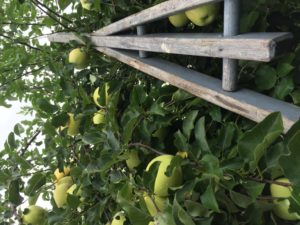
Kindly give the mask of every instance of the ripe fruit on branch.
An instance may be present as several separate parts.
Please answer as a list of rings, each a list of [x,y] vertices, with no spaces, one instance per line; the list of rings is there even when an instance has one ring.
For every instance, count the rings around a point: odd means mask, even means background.
[[[220,6],[218,3],[208,3],[210,4],[205,4],[187,11],[185,13],[189,20],[193,22],[196,25],[201,26],[205,26],[213,22],[216,18],[218,14]]]
[[[182,13],[180,13],[175,15],[169,16],[169,20],[171,24],[175,27],[181,27],[185,26],[188,22],[189,21],[187,17],[184,12]]]
[[[93,119],[93,123],[96,125],[100,124],[105,123],[105,110],[102,109],[100,110],[94,114]]]
[[[67,184],[72,185],[73,184],[73,180],[71,176],[66,176],[57,181],[56,186],[63,184]]]
[[[66,176],[69,175],[70,171],[70,168],[68,167],[64,167],[63,172],[59,172],[59,169],[57,168],[54,173],[55,176],[57,181]]]
[[[81,69],[85,68],[88,64],[88,56],[86,52],[83,49],[79,48],[75,48],[77,49],[73,49],[69,54],[69,63],[70,63],[74,64],[77,69]]]
[[[117,213],[114,217],[112,222],[111,225],[124,225],[124,224],[126,220],[126,218],[123,212],[118,212],[120,213]]]
[[[80,0],[82,7],[83,8],[87,10],[91,10],[92,8],[92,3],[88,0]]]
[[[289,212],[290,201],[288,199],[285,199],[281,200],[275,200],[274,203],[275,205],[273,209],[274,213],[280,218],[284,220],[289,220],[293,221],[296,220],[300,220],[300,215],[294,212],[294,213]],[[291,186],[287,187],[281,185],[275,184],[271,184],[270,186],[270,190],[272,197],[279,198],[288,198],[291,196],[292,192],[292,188]],[[286,178],[280,178],[276,180],[277,182],[290,183],[290,181]]]
[[[134,150],[130,150],[126,151],[125,155],[129,157],[128,158],[126,161],[126,164],[129,169],[129,170],[133,170],[136,167],[140,165],[141,161],[139,158],[138,151],[139,150],[132,149]]]
[[[163,211],[165,208],[165,206],[167,198],[163,197],[155,196],[150,197],[149,195],[145,193],[144,196],[144,200],[148,210],[151,216],[155,217],[157,213]]]
[[[75,120],[74,114],[70,113],[68,113],[69,117],[69,120],[67,124],[68,130],[67,129],[67,134],[70,136],[74,136],[78,134],[79,132],[79,128],[81,120],[81,119],[77,117]]]
[[[53,197],[56,204],[58,208],[60,208],[64,206],[66,204],[67,200],[67,192],[69,188],[73,185],[73,180],[72,182],[65,180],[66,181],[65,183],[61,183],[57,185],[53,193]],[[62,180],[61,178],[60,182]]]
[[[104,87],[100,90],[100,88],[99,87],[95,89],[95,90],[93,94],[93,100],[95,104],[99,107],[103,107],[107,106],[110,99],[109,97],[108,90],[109,88],[108,83],[105,83]]]
[[[148,165],[145,171],[149,171],[151,166],[156,162],[160,162],[160,163],[155,181],[154,188],[154,194],[160,197],[164,197],[168,196],[168,190],[170,187],[174,187],[179,186],[182,184],[182,172],[181,167],[178,167],[174,168],[170,177],[166,176],[165,173],[172,160],[174,156],[172,155],[162,155],[153,159]]]
[[[25,224],[38,225],[42,225],[45,223],[47,215],[47,211],[45,210],[41,207],[33,205],[31,205],[23,211],[22,220],[23,223]]]

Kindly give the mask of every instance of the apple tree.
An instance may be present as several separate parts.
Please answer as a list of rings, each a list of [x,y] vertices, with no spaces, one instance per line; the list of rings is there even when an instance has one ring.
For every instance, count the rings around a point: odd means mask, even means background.
[[[74,32],[80,37],[82,33],[89,33],[120,19],[157,4],[163,1],[143,0],[128,1],[118,0],[73,1],[69,0],[52,1],[44,0],[0,0],[1,5],[0,32],[0,105],[9,108],[14,101],[24,101],[23,114],[30,114],[34,118],[15,125],[0,152],[0,224],[66,224],[199,225],[239,224],[262,225],[297,224],[300,213],[300,183],[299,172],[300,121],[284,134],[281,112],[272,113],[258,124],[209,103],[186,92],[129,67],[96,51],[87,39],[84,45],[74,42],[66,44],[42,43],[42,35],[59,32]],[[239,80],[243,86],[296,105],[300,105],[300,26],[299,22],[300,4],[297,0],[261,0],[243,1],[241,5],[241,32],[290,31],[295,35],[292,52],[271,63],[239,62],[240,71]],[[222,3],[220,9],[213,22],[205,26],[198,26],[190,22],[179,27],[174,27],[167,18],[149,24],[149,32],[222,32]],[[186,67],[218,77],[221,73],[221,60],[188,56],[159,54],[164,58]],[[69,52],[77,48],[85,57],[79,68],[77,59],[69,61]]]

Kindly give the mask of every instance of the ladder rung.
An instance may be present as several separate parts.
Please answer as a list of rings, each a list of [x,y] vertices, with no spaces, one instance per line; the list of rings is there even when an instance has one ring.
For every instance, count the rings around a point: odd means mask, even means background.
[[[239,35],[232,37],[224,37],[220,34],[185,34],[155,34],[140,36],[133,35],[111,36],[89,36],[92,42],[95,46],[102,47],[116,48],[132,50],[139,50],[151,52],[159,52],[176,54],[200,56],[237,59],[246,60],[263,61],[267,62],[288,51],[293,35],[290,33],[252,33]],[[71,40],[79,40],[75,35],[66,33],[61,33],[49,36],[49,41],[62,42],[68,42]]]
[[[216,2],[220,2],[222,0],[169,0],[142,11],[138,13],[134,14],[100,29],[94,33],[101,35],[110,35],[142,24],[151,22],[168,16],[174,14],[178,12],[187,10],[203,4]]]
[[[226,109],[236,113],[254,121],[259,122],[272,112],[279,111],[282,113],[285,132],[300,118],[300,107],[290,104],[256,92],[246,89],[242,89],[236,92],[227,92],[222,90],[221,81],[213,77],[191,70],[165,60],[156,58],[152,58],[140,59],[137,53],[122,50],[118,50],[102,47],[97,47],[96,49],[101,52],[135,68],[156,78],[162,80],[171,84],[205,100]]]

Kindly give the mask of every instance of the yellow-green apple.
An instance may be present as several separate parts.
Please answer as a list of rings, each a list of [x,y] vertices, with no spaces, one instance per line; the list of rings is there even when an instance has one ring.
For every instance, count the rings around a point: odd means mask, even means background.
[[[163,211],[165,208],[166,203],[167,199],[168,198],[162,197],[155,196],[155,195],[150,197],[146,192],[144,195],[144,200],[148,210],[151,216],[155,217],[157,213]]]
[[[57,181],[66,176],[69,175],[70,171],[70,167],[64,167],[63,171],[61,173],[58,168],[55,170],[54,175]]]
[[[98,86],[95,90],[93,94],[93,100],[95,104],[99,107],[102,107],[107,106],[108,103],[110,99],[108,92],[109,87],[108,83],[105,83],[104,90],[104,92],[100,92],[100,88]]]
[[[289,212],[289,209],[290,203],[288,199],[283,199],[281,200],[279,199],[274,201],[275,206],[274,206],[273,210],[276,215],[280,218],[284,220],[289,220],[293,221],[296,220],[300,220],[300,216],[299,214],[294,212],[294,213]],[[292,191],[292,187],[290,186],[288,187],[273,183],[273,184],[270,185],[270,190],[272,197],[279,198],[289,198],[291,195]],[[280,178],[275,181],[280,182],[281,182],[289,184],[291,182],[286,178]]]
[[[141,161],[138,154],[138,150],[132,149],[133,150],[129,150],[125,152],[125,153],[128,158],[126,161],[126,164],[129,169],[129,170],[133,170],[136,167],[140,165]]]
[[[35,225],[42,225],[45,223],[47,216],[47,211],[41,207],[39,206],[32,205],[23,210],[22,220],[23,224],[30,225],[28,224]]]
[[[73,184],[73,180],[71,176],[66,176],[62,178],[55,183],[56,186],[63,184],[67,184],[72,185]]]
[[[213,22],[216,18],[218,14],[220,6],[218,3],[208,3],[192,9],[185,12],[186,15],[190,21],[199,26],[205,26]]]
[[[68,189],[73,185],[68,183],[63,183],[61,184],[56,186],[56,187],[53,193],[53,197],[56,204],[58,208],[61,208],[66,204],[67,200],[67,194]]]
[[[188,22],[189,21],[187,17],[184,12],[182,13],[177,14],[170,16],[169,15],[169,20],[171,24],[175,27],[181,27],[185,26]]]
[[[81,69],[85,68],[88,64],[88,56],[86,52],[83,49],[79,48],[75,48],[77,49],[73,49],[69,54],[69,63],[70,63],[74,64],[77,69]]]
[[[171,187],[176,187],[181,185],[182,183],[182,172],[181,167],[178,167],[174,168],[170,176],[168,178],[165,173],[172,160],[174,157],[173,155],[169,155],[165,154],[167,155],[162,155],[155,158],[149,163],[145,171],[149,171],[151,166],[156,162],[160,162],[160,163],[155,181],[154,188],[154,194],[160,197],[164,197],[168,196],[168,189]]]
[[[69,117],[68,124],[67,123],[68,128],[67,133],[69,136],[74,136],[78,134],[79,132],[79,128],[81,120],[81,119],[77,117],[75,120],[74,114],[70,113],[68,113]]]
[[[116,214],[113,219],[111,225],[124,225],[124,224],[126,220],[126,218],[123,212],[120,212]]]
[[[92,8],[92,3],[88,0],[80,0],[82,7],[83,8],[87,10],[91,10]]]
[[[100,110],[94,114],[93,119],[93,123],[96,125],[105,123],[105,111],[106,110],[102,109]]]

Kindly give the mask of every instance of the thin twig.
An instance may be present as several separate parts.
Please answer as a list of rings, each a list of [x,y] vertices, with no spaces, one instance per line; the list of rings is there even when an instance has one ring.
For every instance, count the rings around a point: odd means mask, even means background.
[[[13,39],[12,37],[5,35],[1,33],[0,32],[0,36],[5,38],[11,41],[11,42],[26,46],[31,49],[40,51],[42,50],[36,47],[32,46],[29,44],[25,42],[17,40],[18,39]]]
[[[292,186],[292,183],[282,182],[271,180],[265,179],[261,179],[253,177],[248,177],[247,179],[260,183],[263,183],[274,184],[286,187],[288,187]]]
[[[163,153],[149,146],[142,143],[132,143],[128,144],[128,146],[129,148],[134,147],[141,147],[151,151],[159,155],[163,155],[166,153]]]
[[[23,156],[27,150],[30,146],[35,140],[41,132],[42,131],[38,129],[28,142],[21,150],[20,156]]]

